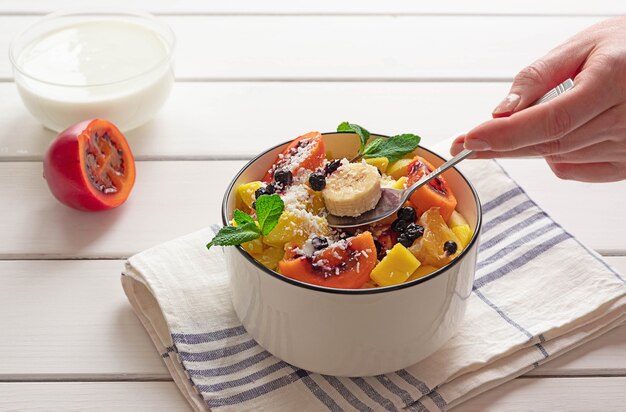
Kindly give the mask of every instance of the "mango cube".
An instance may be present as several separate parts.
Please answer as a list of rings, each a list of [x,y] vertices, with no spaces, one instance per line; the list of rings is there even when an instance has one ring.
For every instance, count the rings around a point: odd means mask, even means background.
[[[302,245],[312,232],[318,233],[324,236],[328,231],[328,225],[324,218],[302,211],[296,212],[284,211],[275,227],[268,235],[263,237],[263,241],[266,245],[282,247],[289,242]]]
[[[420,265],[419,260],[405,247],[398,242],[392,249],[388,251],[386,256],[376,266],[372,271],[370,275],[371,279],[381,286],[389,286],[404,283],[416,270]]]
[[[452,228],[456,226],[468,225],[468,223],[465,219],[460,213],[455,210],[451,213],[450,217],[447,222],[450,228]]]
[[[254,181],[252,182],[240,185],[237,189],[239,196],[244,203],[250,208],[252,208],[252,204],[255,200],[255,191],[262,186],[262,182],[258,181]]]
[[[385,173],[389,164],[389,159],[386,157],[380,157],[376,158],[372,158],[366,159],[365,160],[366,163],[371,165],[377,167],[378,169],[381,173]]]
[[[433,266],[429,265],[420,265],[417,269],[407,280],[407,282],[410,281],[423,277],[437,270],[437,268]]]
[[[462,248],[465,248],[467,246],[473,235],[473,231],[470,228],[468,224],[464,224],[464,225],[455,226],[450,229],[454,232],[454,233],[459,239],[461,243]]]
[[[408,166],[414,159],[400,159],[395,162],[391,163],[388,167],[386,173],[392,177],[397,180],[401,178],[402,176],[406,176],[408,172]]]
[[[389,186],[394,189],[402,190],[405,189],[406,184],[408,180],[409,179],[405,176],[401,176],[393,185]]]
[[[263,248],[264,246],[262,241],[260,237],[251,241],[246,242],[241,244],[242,248],[247,252],[252,255],[256,257],[263,253]]]
[[[263,251],[261,255],[256,256],[257,261],[258,261],[262,264],[268,268],[272,270],[276,269],[280,260],[283,259],[285,253],[283,248],[279,247],[267,246]]]

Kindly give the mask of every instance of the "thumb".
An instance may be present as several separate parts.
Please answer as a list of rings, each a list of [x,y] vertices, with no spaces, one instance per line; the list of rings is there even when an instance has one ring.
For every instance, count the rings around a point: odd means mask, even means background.
[[[515,77],[508,95],[498,105],[492,112],[493,118],[507,117],[514,113],[524,109],[557,85],[569,78],[573,78],[585,61],[592,48],[587,45],[582,45],[574,38],[567,43],[554,49],[546,55],[520,71]]]

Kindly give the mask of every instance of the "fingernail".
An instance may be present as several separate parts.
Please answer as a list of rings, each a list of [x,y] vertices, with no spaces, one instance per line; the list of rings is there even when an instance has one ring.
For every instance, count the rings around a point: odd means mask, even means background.
[[[500,117],[506,117],[511,115],[514,111],[518,104],[520,100],[520,95],[513,93],[511,93],[501,101],[492,112],[492,116],[495,118]]]
[[[473,139],[469,140],[465,139],[464,145],[465,149],[477,151],[485,151],[490,149],[490,146],[486,141],[478,139]]]

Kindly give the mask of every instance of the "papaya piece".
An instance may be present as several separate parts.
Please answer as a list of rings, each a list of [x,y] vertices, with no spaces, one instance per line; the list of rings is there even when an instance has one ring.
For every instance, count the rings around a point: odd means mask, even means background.
[[[310,258],[303,256],[294,256],[281,260],[278,264],[279,272],[283,275],[306,283],[333,288],[358,289],[364,286],[370,279],[370,273],[377,263],[376,250],[373,238],[370,232],[364,232],[340,244],[332,245]]]
[[[438,207],[442,217],[447,222],[455,209],[457,204],[457,200],[453,192],[442,175],[432,180],[427,184],[418,189],[411,195],[410,200],[416,208],[417,215],[421,215],[432,207]],[[436,168],[422,157],[416,156],[412,162],[408,165],[408,176],[407,187],[415,183],[425,175]]]
[[[274,179],[273,175],[276,170],[283,169],[288,169],[295,176],[300,169],[304,169],[313,171],[321,167],[326,157],[324,142],[322,136],[319,132],[315,131],[304,134],[293,140],[276,159],[273,165],[266,173],[262,180],[264,183],[271,183]]]

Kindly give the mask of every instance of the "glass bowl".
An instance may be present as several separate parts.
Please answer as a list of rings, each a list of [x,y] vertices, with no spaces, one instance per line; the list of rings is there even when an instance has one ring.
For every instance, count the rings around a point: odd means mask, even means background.
[[[9,52],[16,86],[27,109],[47,128],[60,131],[77,122],[98,117],[114,122],[123,132],[133,129],[151,120],[169,96],[174,81],[173,68],[173,59],[175,47],[175,35],[167,25],[146,12],[99,9],[81,10],[75,9],[52,13],[27,28],[12,41]]]

